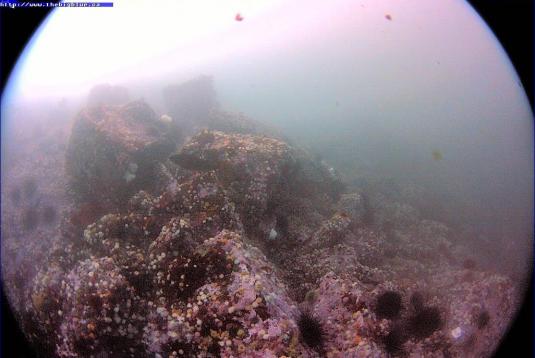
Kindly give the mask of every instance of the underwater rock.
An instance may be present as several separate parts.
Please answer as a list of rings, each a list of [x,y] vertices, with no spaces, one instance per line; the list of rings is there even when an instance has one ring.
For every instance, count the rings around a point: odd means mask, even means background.
[[[376,223],[381,226],[388,222],[388,223],[392,225],[394,229],[399,228],[407,228],[418,224],[420,220],[420,214],[414,207],[404,202],[399,202],[391,199],[386,195],[381,194],[383,193],[379,193],[374,196],[375,200],[371,204],[373,208]]]
[[[389,195],[376,191],[343,194],[344,186],[326,164],[279,138],[205,130],[192,137],[171,160],[184,168],[177,170],[166,160],[168,152],[149,149],[167,141],[162,124],[145,104],[138,104],[85,110],[78,119],[69,148],[69,173],[77,177],[97,202],[76,204],[70,216],[60,221],[61,231],[44,250],[29,287],[16,287],[18,276],[12,271],[5,284],[20,296],[17,308],[25,332],[42,351],[61,357],[111,356],[148,357],[187,356],[220,357],[383,357],[396,353],[430,357],[489,354],[492,340],[500,336],[506,322],[497,323],[497,315],[511,316],[515,305],[512,281],[476,266],[464,267],[456,261],[463,251],[449,240],[451,229],[437,221],[423,220],[412,206],[398,201],[393,185]],[[372,208],[375,222],[366,224],[366,211]],[[304,314],[314,318],[312,324],[299,324]],[[137,182],[141,173],[150,173],[149,182]],[[113,176],[96,175],[105,169],[112,170]],[[120,204],[120,211],[110,204]]]
[[[211,267],[212,278],[203,275],[199,281],[188,281],[196,285],[196,289],[187,296],[172,297],[164,296],[149,314],[148,328],[144,338],[149,352],[156,353],[167,356],[174,351],[182,350],[187,355],[208,353],[208,356],[241,356],[245,357],[290,355],[292,351],[303,349],[293,341],[298,334],[294,318],[297,312],[296,308],[286,294],[286,288],[274,273],[274,268],[258,250],[244,243],[239,234],[228,231],[224,231],[217,236],[204,242],[196,251],[203,254],[207,265],[199,267]],[[189,273],[182,273],[187,283]],[[200,261],[193,260],[197,265]]]
[[[224,132],[225,133],[264,135],[277,139],[282,140],[288,143],[288,139],[281,132],[275,128],[254,120],[254,119],[248,117],[241,113],[235,113],[223,111],[218,109],[213,109],[207,118],[206,127],[211,130]]]
[[[337,352],[343,352],[343,356],[384,356],[385,352],[396,353],[409,352],[415,356],[440,357],[446,354],[456,357],[479,355],[486,356],[492,354],[488,349],[492,342],[491,336],[496,337],[504,327],[500,324],[474,339],[478,326],[478,321],[472,318],[481,311],[479,298],[475,290],[485,289],[484,300],[490,304],[490,310],[510,314],[513,307],[512,302],[513,289],[510,281],[497,275],[481,272],[478,277],[482,280],[475,286],[458,281],[454,282],[459,273],[448,269],[444,272],[436,272],[435,283],[419,280],[409,285],[392,282],[387,280],[371,289],[365,284],[346,275],[337,275],[331,272],[322,277],[317,292],[317,298],[312,307],[312,314],[323,322],[330,322],[323,326],[327,338],[324,348],[326,355],[332,354],[337,357]],[[417,287],[428,292],[422,309],[416,312],[411,309],[405,309],[413,291]],[[388,306],[389,317],[374,313],[374,308],[381,297],[395,292],[395,298],[392,302],[393,306]],[[486,315],[489,315],[487,306]]]
[[[23,319],[23,329],[28,335],[31,342],[36,345],[42,353],[51,356],[55,353],[55,344],[60,324],[62,320],[62,304],[64,300],[62,288],[62,281],[65,276],[65,271],[55,262],[48,267],[37,273],[33,280],[30,299],[27,303],[28,310]]]
[[[265,135],[279,139],[287,140],[279,130],[248,117],[241,113],[230,112],[221,110],[217,100],[216,92],[213,86],[213,79],[209,76],[201,76],[179,84],[166,87],[163,92],[165,104],[169,114],[161,116],[161,121],[168,123],[169,130],[177,144],[182,144],[185,138],[193,135],[201,129],[206,129],[219,131],[227,133]]]
[[[42,216],[42,220],[46,225],[52,224],[57,220],[58,214],[54,206],[49,205],[44,207],[41,214]]]
[[[81,202],[88,201],[98,202],[102,207],[110,208],[125,205],[129,196],[141,189],[151,189],[155,163],[164,159],[174,148],[174,143],[166,137],[162,125],[157,119],[155,114],[149,106],[142,101],[138,101],[122,106],[107,106],[88,108],[82,111],[75,120],[66,154],[65,170],[70,180],[70,186],[77,199]]]
[[[265,126],[242,114],[238,113],[231,113],[218,110],[213,110],[208,118],[208,128],[212,130],[219,131],[226,133],[249,134],[268,134]],[[271,135],[269,136],[276,137]]]
[[[24,213],[22,218],[22,222],[21,223],[24,229],[28,231],[32,231],[36,229],[39,224],[39,219],[38,211],[34,208],[28,208]]]
[[[201,242],[210,237],[214,236],[223,229],[237,230],[241,230],[242,227],[235,209],[235,204],[228,198],[227,193],[219,183],[217,176],[214,172],[205,172],[201,173],[195,173],[187,178],[183,178],[174,190],[165,192],[157,198],[152,211],[153,215],[180,217],[184,225],[191,234],[193,241]]]
[[[209,76],[200,76],[183,83],[166,87],[163,92],[164,101],[169,114],[172,119],[172,125],[178,128],[186,134],[190,134],[201,128],[206,124],[210,111],[218,106],[216,98],[216,93],[213,86],[213,79]]]
[[[214,171],[219,183],[227,192],[231,201],[235,203],[243,225],[250,236],[264,239],[269,237],[269,233],[277,216],[291,216],[298,212],[297,208],[305,202],[319,210],[328,213],[341,183],[333,178],[326,168],[315,162],[303,152],[290,146],[286,143],[271,137],[236,134],[227,134],[222,132],[205,130],[200,132],[184,145],[178,154],[173,155],[170,159],[179,165],[190,170],[203,172]]]
[[[333,246],[341,243],[344,238],[348,235],[351,222],[351,219],[344,213],[336,213],[334,216],[322,223],[321,227],[319,229],[314,235],[312,239],[314,241],[310,244],[319,247],[324,247]]]
[[[139,296],[121,273],[119,269],[111,258],[91,259],[80,262],[66,277],[66,283],[63,296],[65,298],[61,309],[58,313],[63,318],[59,330],[61,334],[56,352],[58,356],[65,357],[95,355],[106,353],[115,356],[136,356],[144,350],[141,341],[144,323],[145,301]]]
[[[358,281],[352,282],[341,278],[332,273],[329,273],[322,278],[318,288],[318,299],[313,309],[313,313],[321,320],[329,323],[324,325],[326,337],[332,337],[326,340],[324,348],[327,356],[341,352],[340,356],[354,357],[367,356],[382,356],[382,350],[375,338],[376,322],[369,306],[370,297],[365,294],[368,289]]]
[[[347,214],[351,219],[351,229],[355,231],[360,228],[371,228],[375,226],[376,222],[376,209],[371,202],[370,197],[366,189],[362,191],[342,194],[336,206],[339,212]]]

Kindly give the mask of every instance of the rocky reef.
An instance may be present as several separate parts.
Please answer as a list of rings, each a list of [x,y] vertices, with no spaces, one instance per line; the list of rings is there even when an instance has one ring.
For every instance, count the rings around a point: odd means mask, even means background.
[[[102,105],[98,106],[90,106],[79,114],[75,120],[67,150],[65,165],[65,171],[70,180],[72,191],[80,202],[94,201],[107,208],[112,208],[120,205],[126,201],[128,197],[138,190],[148,188],[153,184],[154,170],[155,163],[164,159],[174,150],[175,146],[174,142],[165,136],[164,124],[159,121],[150,107],[142,101],[136,101],[125,105],[113,106]]]
[[[63,219],[57,221],[55,235],[39,234],[48,240],[31,272],[24,272],[26,285],[20,286],[20,273],[13,269],[23,260],[33,260],[31,242],[22,258],[3,257],[4,283],[25,333],[44,355],[63,357],[381,357],[400,355],[436,357],[489,356],[506,328],[515,306],[515,287],[509,278],[479,267],[453,238],[452,229],[441,223],[423,219],[420,212],[405,202],[397,202],[377,190],[372,193],[342,182],[333,170],[300,148],[238,116],[212,112],[210,122],[188,139],[175,137],[176,130],[159,120],[153,110],[142,101],[125,104],[92,106],[78,114],[66,150],[65,168],[73,201],[62,212]],[[11,217],[3,216],[3,248],[15,253],[24,234],[24,211],[8,207]],[[6,229],[4,220],[13,221]]]
[[[162,118],[168,123],[170,132],[179,144],[183,144],[186,139],[194,135],[203,129],[208,129],[231,133],[251,134],[268,135],[275,138],[283,138],[282,133],[276,128],[272,127],[248,117],[241,113],[230,113],[223,110],[219,104],[213,84],[213,79],[209,76],[199,76],[183,83],[167,86],[163,91],[164,106],[167,112]]]

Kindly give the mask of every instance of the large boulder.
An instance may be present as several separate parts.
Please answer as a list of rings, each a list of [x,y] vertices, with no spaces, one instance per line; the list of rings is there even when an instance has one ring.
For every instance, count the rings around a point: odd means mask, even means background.
[[[200,130],[204,129],[215,130],[227,133],[233,133],[263,135],[286,140],[279,130],[275,128],[255,120],[242,113],[229,112],[221,109],[218,103],[212,77],[208,76],[200,76],[179,84],[166,87],[163,92],[164,103],[167,113],[161,118],[168,123],[169,129],[177,143],[181,144]]]
[[[229,112],[218,109],[214,109],[209,114],[206,124],[206,128],[227,133],[247,134],[268,136],[277,139],[282,140],[289,143],[289,139],[287,138],[276,128],[255,120],[242,113]]]
[[[165,136],[165,125],[159,121],[151,108],[141,100],[122,106],[108,106],[88,107],[77,116],[74,123],[66,154],[65,170],[70,180],[70,186],[79,202],[97,202],[101,207],[110,208],[124,205],[129,197],[138,190],[151,188],[157,162],[165,159],[174,148],[174,143]]]
[[[162,274],[158,280],[161,287],[162,297],[149,310],[147,327],[144,339],[148,352],[164,357],[173,356],[173,350],[185,356],[228,357],[272,357],[289,356],[307,350],[301,344],[297,344],[298,331],[295,321],[297,314],[297,307],[288,297],[285,286],[275,274],[276,270],[266,259],[259,250],[244,243],[242,236],[234,232],[224,231],[215,237],[205,241],[187,259],[180,256],[155,259]]]
[[[288,217],[301,215],[303,206],[311,208],[306,215],[319,211],[325,214],[329,213],[330,208],[341,192],[343,187],[340,181],[321,163],[313,160],[308,154],[278,139],[257,135],[235,134],[203,130],[183,146],[180,152],[169,158],[182,167],[197,172],[214,172],[219,184],[227,191],[230,198],[235,204],[247,233],[253,237],[266,238],[279,235],[289,237],[288,226]],[[269,235],[271,231],[278,228],[280,232]],[[301,220],[301,224],[306,225],[306,220]]]
[[[59,330],[61,334],[56,351],[57,355],[61,357],[86,356],[99,356],[103,354],[122,357],[137,356],[145,350],[140,341],[145,323],[137,317],[142,317],[144,310],[145,302],[120,272],[113,259],[104,257],[99,259],[88,259],[81,262],[69,273],[64,278],[63,294],[64,300],[59,315],[62,319]]]
[[[201,76],[179,84],[166,87],[163,93],[165,105],[172,119],[173,125],[179,128],[183,133],[193,133],[196,129],[201,128],[207,123],[210,111],[217,107],[216,93],[213,87],[213,79],[209,76]]]

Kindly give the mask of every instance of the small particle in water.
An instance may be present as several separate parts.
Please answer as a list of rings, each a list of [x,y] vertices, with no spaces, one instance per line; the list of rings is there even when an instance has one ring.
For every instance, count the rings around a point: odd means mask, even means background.
[[[269,234],[269,240],[275,240],[277,238],[278,234],[276,230],[272,228]]]
[[[162,116],[161,114],[160,121],[167,124],[168,124],[172,122],[172,118],[168,115],[167,114],[163,114]]]
[[[391,21],[392,19],[391,15],[390,14],[386,14],[385,17],[387,20]]]
[[[239,22],[243,21],[244,18],[243,17],[240,13],[237,13],[235,16],[235,21],[241,21]]]
[[[123,178],[125,179],[127,183],[128,183],[134,179],[136,178],[135,172],[136,174],[138,167],[139,166],[135,163],[130,163],[128,166],[128,168],[125,173]]]
[[[432,155],[433,159],[437,161],[443,159],[443,157],[442,153],[438,150],[433,150]]]
[[[128,167],[128,171],[129,171],[134,174],[137,172],[138,166],[136,163],[129,163]]]
[[[133,174],[127,171],[128,172],[125,172],[124,178],[127,183],[128,183],[134,179],[135,179],[136,176]]]
[[[453,338],[456,339],[460,338],[462,333],[462,329],[459,327],[455,327],[457,328],[452,329],[450,333]]]

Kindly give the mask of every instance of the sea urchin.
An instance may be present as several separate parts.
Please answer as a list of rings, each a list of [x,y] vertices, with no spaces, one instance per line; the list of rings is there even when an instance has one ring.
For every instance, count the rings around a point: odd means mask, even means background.
[[[440,312],[438,308],[434,307],[425,307],[409,319],[409,331],[414,337],[422,339],[427,337],[437,330],[442,326],[442,322]]]
[[[304,312],[300,314],[297,322],[301,337],[304,343],[308,346],[314,349],[322,349],[325,341],[325,332],[320,321],[309,312]]]
[[[380,318],[392,319],[398,316],[403,307],[402,306],[402,299],[400,294],[396,292],[392,291],[387,291],[380,295],[377,299],[375,310],[376,315]]]

